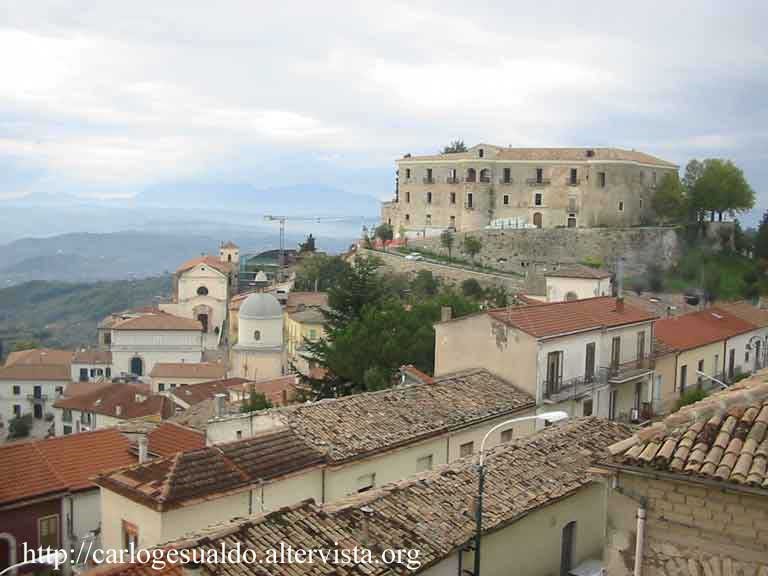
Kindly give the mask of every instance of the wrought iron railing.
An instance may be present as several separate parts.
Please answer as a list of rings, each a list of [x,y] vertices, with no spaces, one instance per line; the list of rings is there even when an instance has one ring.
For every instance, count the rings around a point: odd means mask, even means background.
[[[537,179],[539,178],[527,178],[526,183],[530,186],[546,186],[550,184],[551,180],[547,178]]]
[[[623,381],[640,375],[654,368],[655,362],[655,357],[652,353],[627,362],[621,363],[613,363],[601,368],[606,370],[609,381]]]
[[[606,373],[602,370],[596,370],[594,374],[590,375],[584,375],[566,380],[559,379],[551,380],[545,379],[542,384],[544,398],[556,402],[572,399],[591,392],[597,387],[601,386],[606,384]]]

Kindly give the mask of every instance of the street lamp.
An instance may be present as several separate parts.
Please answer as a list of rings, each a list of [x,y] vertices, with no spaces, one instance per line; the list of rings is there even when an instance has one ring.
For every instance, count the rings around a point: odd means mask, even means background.
[[[720,386],[724,389],[728,389],[730,387],[726,383],[722,381],[697,370],[696,373],[699,376],[707,379],[713,382],[714,382]]]
[[[568,414],[563,411],[555,411],[511,419],[500,423],[490,428],[483,438],[480,445],[478,463],[477,467],[478,471],[478,490],[476,510],[476,527],[473,576],[480,576],[480,551],[482,530],[483,497],[484,491],[485,471],[484,446],[489,436],[500,427],[519,422],[531,420],[542,420],[550,422],[555,422],[569,418]]]

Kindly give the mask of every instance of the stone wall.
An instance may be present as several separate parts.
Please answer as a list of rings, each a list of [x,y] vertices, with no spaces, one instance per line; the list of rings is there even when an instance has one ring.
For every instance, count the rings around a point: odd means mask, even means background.
[[[618,480],[623,496],[613,493],[609,501],[609,526],[606,559],[609,575],[630,575],[634,564],[636,529],[634,513],[638,506],[637,500],[645,497],[647,514],[642,576],[768,576],[768,496],[724,491],[720,488],[694,484],[686,481],[669,481],[621,473]]]
[[[455,266],[450,266],[424,260],[417,261],[407,260],[400,254],[369,250],[360,248],[357,253],[366,256],[374,256],[380,258],[388,269],[397,273],[415,274],[420,270],[428,270],[445,283],[459,286],[465,279],[474,278],[484,287],[501,286],[512,292],[523,291],[526,280],[522,275],[495,274],[476,271]]]
[[[626,275],[635,275],[644,273],[649,263],[657,263],[666,268],[674,264],[679,257],[681,247],[676,228],[670,227],[635,227],[631,228],[570,228],[501,230],[484,230],[456,234],[453,251],[455,256],[467,257],[462,253],[462,241],[468,235],[479,237],[484,247],[475,259],[482,264],[503,271],[526,273],[532,269],[539,271],[549,265],[557,263],[579,263],[591,260],[601,262],[607,268],[613,270],[617,257],[624,257]],[[415,250],[423,249],[440,254],[447,254],[438,237],[424,240],[414,240],[408,244]]]

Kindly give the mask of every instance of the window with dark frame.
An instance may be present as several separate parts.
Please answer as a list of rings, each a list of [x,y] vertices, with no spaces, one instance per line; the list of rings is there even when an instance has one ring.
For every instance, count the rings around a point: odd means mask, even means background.
[[[604,172],[598,172],[598,186],[602,188],[606,187],[606,173]]]

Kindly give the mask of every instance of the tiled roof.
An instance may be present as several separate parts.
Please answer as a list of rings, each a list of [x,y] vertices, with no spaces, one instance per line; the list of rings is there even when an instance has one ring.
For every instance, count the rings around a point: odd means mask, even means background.
[[[64,350],[40,348],[10,352],[6,359],[5,366],[15,365],[30,364],[64,365],[69,367],[72,361],[73,352],[68,350]]]
[[[229,386],[230,389],[235,388],[248,393],[252,389],[263,394],[270,401],[273,406],[281,406],[292,401],[296,395],[298,380],[297,374],[293,374],[285,376],[265,380],[247,381]]]
[[[742,300],[734,302],[718,302],[717,307],[731,314],[756,326],[762,328],[768,327],[768,309],[757,307],[747,301]]]
[[[191,405],[197,404],[205,400],[213,398],[220,393],[228,394],[230,388],[239,386],[250,381],[246,379],[237,377],[226,379],[209,381],[196,384],[184,385],[171,390],[170,393],[177,397],[185,403]]]
[[[319,548],[418,549],[421,571],[451,555],[474,538],[475,522],[469,508],[478,488],[475,458],[469,457],[351,498],[321,506],[309,501],[268,513],[233,520],[162,546],[166,548],[188,548],[219,549],[224,543],[229,548],[254,549],[258,559],[269,549],[280,549],[281,544],[296,549]],[[533,435],[505,444],[488,453],[483,528],[486,533],[502,528],[536,510],[570,496],[595,481],[590,468],[601,456],[606,446],[628,436],[631,432],[627,426],[597,418],[587,418],[553,426]],[[276,576],[300,576],[306,574],[341,574],[367,576],[409,573],[405,566],[365,563],[345,565],[343,571],[329,564],[286,563],[269,566],[269,573]],[[257,563],[203,565],[203,576],[252,576],[266,574]],[[134,567],[112,573],[116,576],[134,576]]]
[[[485,370],[478,369],[436,379],[433,384],[417,384],[288,407],[271,411],[274,416],[289,426],[301,437],[320,450],[327,451],[331,461],[342,461],[394,447],[428,437],[487,418],[491,418],[533,407],[536,401],[532,396]]]
[[[310,307],[322,307],[328,305],[328,292],[311,292],[297,291],[295,292],[289,292],[287,296],[286,306],[286,310],[290,312],[297,309],[301,306]]]
[[[226,366],[222,364],[210,363],[174,362],[157,362],[148,376],[155,378],[197,378],[218,379],[223,378],[226,374]]]
[[[290,318],[295,321],[300,323],[319,324],[324,324],[326,319],[321,309],[313,307],[309,307],[307,308],[301,308],[289,313]]]
[[[110,351],[94,349],[83,349],[75,352],[71,363],[84,364],[112,364],[112,355]]]
[[[64,381],[69,382],[71,379],[71,369],[68,365],[52,364],[35,364],[17,363],[9,366],[0,367],[0,380],[13,381]]]
[[[324,462],[323,455],[309,446],[290,430],[280,429],[235,442],[216,445],[139,464],[101,476],[95,481],[100,485],[134,500],[161,509],[167,509],[180,506],[189,501],[225,493],[262,481],[266,481]]]
[[[599,279],[610,278],[611,274],[609,271],[576,264],[570,264],[566,265],[561,265],[544,273],[544,276],[586,279]]]
[[[657,165],[663,167],[675,168],[677,165],[654,156],[641,152],[616,148],[600,148],[578,147],[572,148],[560,147],[524,148],[500,147],[489,145],[489,147],[499,150],[496,159],[501,160],[533,162],[538,161],[555,161],[567,163],[578,162],[599,162],[604,161],[617,162],[632,162]],[[399,162],[434,160],[479,160],[474,147],[467,152],[459,153],[419,156],[399,159]],[[592,151],[594,155],[588,156],[587,151]]]
[[[63,397],[68,398],[96,392],[97,390],[101,390],[107,388],[113,384],[107,380],[100,380],[95,382],[89,381],[83,381],[71,382],[64,388]]]
[[[215,269],[224,274],[227,274],[232,271],[232,264],[227,262],[220,261],[218,257],[207,255],[186,261],[177,269],[177,273],[181,273],[191,269],[200,264],[207,265]]]
[[[652,473],[665,472],[684,478],[710,480],[762,490],[768,495],[768,384],[765,380],[768,372],[764,371],[750,379],[742,381],[697,403],[684,407],[661,422],[640,430],[630,438],[610,447],[612,456],[604,462],[608,466],[625,466],[647,470]]]
[[[677,351],[684,351],[727,339],[736,335],[755,330],[756,326],[718,307],[713,307],[701,311],[660,320],[655,323],[654,331],[656,338],[663,342],[669,347]]]
[[[114,330],[171,330],[194,331],[202,331],[202,325],[199,321],[187,318],[179,317],[165,312],[158,311],[151,313],[143,314],[139,316],[118,320],[110,327]]]
[[[0,503],[4,504],[67,490],[76,491],[93,486],[89,478],[96,474],[134,463],[137,458],[130,453],[130,441],[114,428],[95,431],[42,440],[0,445],[0,461],[2,465],[0,476]]]
[[[113,383],[94,391],[69,398],[60,398],[54,403],[54,407],[62,409],[71,409],[96,413],[122,419],[127,419],[151,416],[155,416],[164,419],[173,415],[173,404],[171,399],[161,395],[152,395],[146,385],[140,385],[129,383]]]
[[[544,338],[588,330],[601,329],[654,320],[656,315],[647,311],[623,303],[623,310],[619,310],[616,298],[605,296],[565,302],[546,303],[490,310],[488,314],[494,319],[521,330],[537,338]]]
[[[431,384],[435,382],[434,378],[423,372],[417,368],[412,365],[405,365],[400,368],[401,372],[405,373],[406,377],[414,381],[426,384]]]
[[[205,436],[203,432],[183,426],[173,422],[164,422],[148,433],[148,450],[152,453],[161,456],[169,456],[181,452],[195,450],[204,448],[206,444]]]

